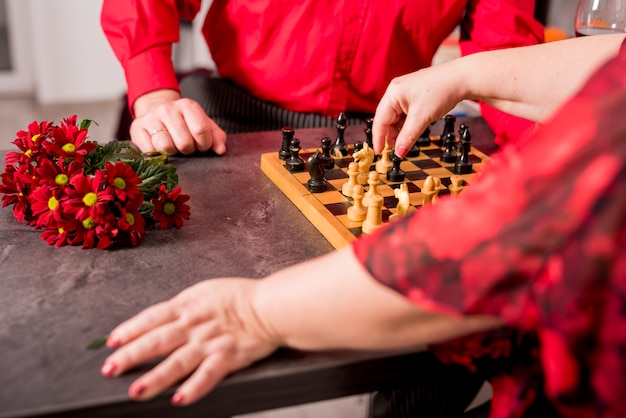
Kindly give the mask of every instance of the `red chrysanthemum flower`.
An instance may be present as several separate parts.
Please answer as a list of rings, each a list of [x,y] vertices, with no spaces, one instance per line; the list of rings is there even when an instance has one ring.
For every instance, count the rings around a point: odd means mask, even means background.
[[[83,162],[87,154],[97,147],[94,142],[86,141],[88,130],[79,128],[76,124],[76,114],[71,117],[64,119],[60,127],[54,127],[51,137],[52,141],[44,143],[44,145],[48,153],[54,155],[58,155],[61,160],[72,159],[79,163]]]
[[[97,246],[98,249],[106,249],[112,246],[114,243],[119,231],[116,225],[116,220],[113,215],[109,214],[103,222],[96,225],[95,230],[98,241]]]
[[[104,179],[107,184],[111,185],[114,193],[120,201],[124,202],[129,201],[137,202],[137,206],[140,205],[144,198],[142,193],[138,186],[141,182],[141,180],[131,166],[122,162],[118,162],[114,164],[107,162],[105,168],[104,175]]]
[[[96,227],[97,225],[94,219],[90,217],[86,217],[85,219],[78,221],[72,237],[67,241],[72,245],[82,245],[82,248],[86,249],[95,247],[97,243]]]
[[[7,153],[5,158],[6,164],[30,165],[33,161],[37,161],[42,157],[40,154],[45,152],[43,145],[50,134],[53,126],[50,122],[45,121],[40,123],[33,121],[28,127],[28,131],[18,131],[16,134],[17,138],[11,143],[19,148],[22,152],[11,152]]]
[[[153,198],[151,201],[154,207],[152,215],[153,219],[158,222],[161,229],[166,229],[172,227],[181,228],[183,224],[183,220],[188,220],[190,217],[190,207],[185,202],[189,200],[190,196],[181,193],[181,188],[178,187],[167,193],[165,185],[161,185],[158,191],[158,198]]]
[[[45,185],[57,188],[66,186],[72,182],[75,177],[82,175],[84,171],[81,165],[75,161],[71,161],[65,168],[61,166],[54,164],[48,159],[42,159],[35,171],[37,185]]]
[[[0,184],[0,193],[2,193],[2,208],[10,205],[14,205],[13,210],[13,214],[21,224],[25,219],[30,220],[31,216],[29,196],[32,182],[32,177],[25,172],[27,167],[21,166],[17,169],[12,166],[7,166],[4,173],[0,175],[2,181]]]
[[[77,245],[76,243],[72,244],[72,241],[75,237],[77,231],[82,225],[77,219],[64,219],[61,223],[61,225],[56,227],[47,227],[40,235],[41,238],[45,240],[48,245],[55,245],[57,248],[65,245]]]
[[[60,225],[62,216],[62,202],[67,199],[67,195],[60,189],[44,185],[33,191],[31,195],[31,207],[33,218],[30,223],[36,228],[47,227],[56,228]]]
[[[70,197],[67,203],[66,208],[68,212],[74,214],[78,219],[95,218],[102,215],[106,210],[106,205],[115,198],[108,187],[103,188],[102,172],[99,169],[92,178],[84,175],[74,177],[71,184],[74,188],[68,188],[67,193]]]
[[[145,232],[145,219],[137,209],[136,207],[128,206],[121,209],[121,214],[117,222],[117,225],[120,231],[119,238],[124,239],[133,246],[138,245],[143,239]]]

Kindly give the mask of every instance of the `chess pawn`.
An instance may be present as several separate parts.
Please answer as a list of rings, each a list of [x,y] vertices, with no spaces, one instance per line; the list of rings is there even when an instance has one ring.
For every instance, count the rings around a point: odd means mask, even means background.
[[[379,194],[369,196],[368,203],[366,218],[362,226],[362,232],[365,234],[370,234],[383,225],[382,218],[382,209],[384,198]]]
[[[394,151],[391,154],[392,168],[386,173],[386,177],[388,181],[393,182],[403,182],[405,179],[405,172],[401,169],[400,165],[404,159],[396,155]]]
[[[385,144],[382,154],[381,159],[377,161],[375,167],[376,171],[380,174],[386,174],[390,170],[393,165],[393,163],[390,158],[390,155],[392,150],[389,144]]]
[[[299,139],[292,139],[290,146],[290,157],[286,160],[285,166],[289,172],[299,172],[304,171],[305,164],[303,159],[299,155],[300,149],[301,151],[300,143]]]
[[[336,122],[337,136],[334,146],[333,145],[332,155],[337,158],[342,158],[348,155],[348,147],[345,141],[344,137],[347,121],[345,114],[341,112],[338,117]]]
[[[291,156],[290,149],[291,140],[293,139],[294,135],[294,128],[290,126],[282,127],[282,143],[281,148],[279,152],[279,159],[285,161]]]
[[[451,182],[451,184],[448,188],[451,194],[451,195],[455,196],[460,194],[464,189],[463,182],[464,180],[462,176],[458,175],[455,175],[450,178]]]
[[[454,150],[455,142],[455,137],[454,132],[447,134],[445,138],[443,138],[445,149],[441,157],[441,161],[447,163],[455,163],[457,159],[457,155]]]
[[[444,125],[442,133],[440,136],[440,141],[445,141],[447,135],[451,133],[454,137],[455,130],[456,118],[456,116],[452,114],[447,114],[444,118]]]
[[[323,164],[324,169],[329,170],[333,168],[335,161],[331,155],[332,145],[332,139],[328,137],[324,137],[321,141],[322,156]]]
[[[345,182],[342,186],[342,195],[349,197],[353,197],[352,194],[355,186],[359,184],[357,180],[359,173],[358,167],[358,163],[353,161],[348,165],[348,169],[347,173],[349,177],[349,180]]]
[[[415,209],[410,203],[410,195],[408,189],[407,183],[402,183],[399,188],[394,189],[394,196],[398,199],[398,203],[396,207],[396,213],[390,215],[390,221],[394,221],[406,216],[415,211]]]
[[[473,170],[473,166],[471,162],[469,157],[471,146],[471,135],[470,130],[466,128],[463,132],[461,139],[461,155],[455,163],[454,172],[458,174],[470,174]]]
[[[379,173],[375,171],[370,171],[368,181],[369,188],[364,197],[363,202],[363,206],[369,206],[369,199],[375,195],[379,195],[377,188],[380,181],[380,177]]]
[[[440,185],[440,180],[437,178],[432,176],[428,176],[425,181],[421,190],[424,197],[422,205],[425,206],[432,204],[436,198],[438,194],[440,187],[437,183],[438,179]]]
[[[367,210],[362,203],[364,195],[364,187],[358,184],[354,186],[352,191],[353,205],[347,209],[347,215],[348,219],[354,222],[363,222],[366,218]]]

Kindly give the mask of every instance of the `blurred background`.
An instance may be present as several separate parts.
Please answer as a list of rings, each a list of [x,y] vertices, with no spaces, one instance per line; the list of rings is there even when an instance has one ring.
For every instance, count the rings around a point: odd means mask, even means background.
[[[94,120],[98,125],[90,127],[90,137],[104,142],[114,138],[125,91],[124,75],[101,30],[99,19],[102,0],[0,0],[0,149],[10,149],[16,131],[25,129],[32,120],[58,122],[61,118],[76,114],[79,120],[86,118]],[[213,67],[213,62],[203,46],[200,34],[191,24],[185,24],[180,42],[174,49],[176,66],[182,71],[195,67]],[[208,8],[211,1],[204,1],[203,14]]]
[[[0,0],[0,149],[8,149],[16,131],[23,129],[33,120],[59,122],[62,117],[77,114],[79,119],[88,118],[99,124],[90,128],[90,138],[105,141],[112,139],[117,131],[117,122],[123,99],[125,84],[123,73],[100,28],[99,17],[102,0]],[[182,71],[197,67],[212,67],[213,63],[204,46],[198,26],[184,25],[181,41],[174,49],[176,67]],[[573,36],[573,24],[576,0],[538,1],[538,9],[549,25],[562,29],[568,36]],[[452,39],[441,50],[435,60],[442,61],[453,58],[459,54]],[[211,1],[204,0],[202,13],[206,13]]]

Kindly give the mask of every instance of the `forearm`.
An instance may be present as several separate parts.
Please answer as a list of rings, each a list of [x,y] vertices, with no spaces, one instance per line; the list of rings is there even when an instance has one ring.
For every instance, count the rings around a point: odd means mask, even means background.
[[[436,342],[500,325],[498,318],[478,317],[457,317],[450,315],[428,313],[411,303],[404,297],[374,280],[354,256],[351,247],[278,272],[263,280],[258,286],[253,299],[254,309],[259,319],[272,335],[277,335],[284,345],[296,348],[309,350],[338,348],[359,349],[389,349],[414,347],[428,343]]]
[[[543,120],[580,89],[587,79],[606,61],[617,54],[626,34],[593,36],[524,47],[478,53],[459,59],[457,65],[463,66],[459,73],[463,77],[467,92],[465,98],[481,100],[504,112],[532,120],[539,121]]]

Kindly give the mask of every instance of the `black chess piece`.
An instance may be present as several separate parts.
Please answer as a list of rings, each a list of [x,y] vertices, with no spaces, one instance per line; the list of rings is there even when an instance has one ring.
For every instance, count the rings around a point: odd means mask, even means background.
[[[357,152],[362,150],[364,146],[362,141],[357,141],[354,143],[353,150],[353,154]]]
[[[366,130],[365,128],[366,141],[365,141],[372,150],[373,150],[373,135],[372,131],[373,125],[373,118],[368,118],[364,121],[366,121]],[[379,157],[380,156],[376,154],[375,153],[373,162],[377,161]]]
[[[366,122],[365,134],[366,138],[366,142],[371,149],[373,149],[373,137],[372,133],[373,123],[373,118],[367,118],[365,122]]]
[[[454,171],[457,174],[470,174],[473,170],[472,164],[469,158],[469,155],[471,147],[471,134],[469,129],[465,129],[461,138],[461,153],[458,159],[455,164]]]
[[[455,136],[454,132],[450,132],[452,133],[448,133],[444,139],[445,149],[441,157],[441,162],[451,163],[455,163],[457,159],[457,154],[454,149],[455,140]]]
[[[286,160],[285,166],[289,172],[300,172],[304,171],[305,164],[303,159],[299,155],[300,149],[301,151],[300,143],[299,139],[292,139],[290,145],[290,157]]]
[[[344,136],[345,131],[347,124],[347,120],[345,115],[342,111],[338,117],[336,122],[337,136],[333,149],[332,155],[339,159],[348,155],[348,147],[345,141]]]
[[[444,125],[442,133],[440,137],[442,147],[448,147],[445,143],[446,138],[450,132],[454,137],[455,131],[456,116],[452,114],[447,114],[444,118]]]
[[[465,123],[461,123],[459,127],[459,138],[463,138],[464,135],[466,130],[468,129],[468,127]],[[462,151],[462,143],[463,142],[459,141],[457,142],[456,143],[456,148],[459,153]]]
[[[325,170],[323,166],[324,162],[323,156],[318,149],[317,151],[308,158],[306,163],[310,178],[307,183],[308,190],[312,193],[319,193],[327,191],[327,180],[324,178]]]
[[[294,128],[290,126],[282,127],[282,143],[281,148],[279,152],[279,159],[285,161],[291,156],[290,149],[291,140],[292,140],[294,136]]]
[[[420,147],[417,143],[417,140],[409,150],[406,155],[406,157],[413,158],[413,157],[417,157],[420,153]]]
[[[393,151],[390,156],[391,161],[393,162],[393,166],[387,171],[386,176],[387,180],[393,182],[403,182],[405,179],[406,173],[401,169],[400,164],[404,159],[396,155]]]
[[[322,164],[325,169],[333,169],[335,161],[331,155],[332,143],[332,139],[328,137],[324,137],[321,141],[322,154],[320,157],[322,160]]]
[[[426,128],[416,141],[416,145],[420,147],[425,147],[429,146],[431,142],[430,137],[431,130],[429,126],[426,127]]]

